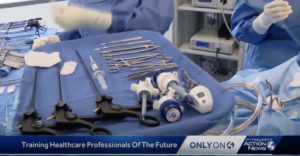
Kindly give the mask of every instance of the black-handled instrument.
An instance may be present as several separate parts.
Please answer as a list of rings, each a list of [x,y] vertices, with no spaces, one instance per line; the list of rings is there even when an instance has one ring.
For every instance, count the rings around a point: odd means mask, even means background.
[[[98,95],[96,101],[97,108],[93,112],[97,114],[108,120],[111,119],[130,117],[138,118],[143,125],[151,127],[159,126],[160,122],[161,121],[157,118],[152,116],[145,115],[145,121],[142,117],[142,115],[140,112],[142,108],[140,103],[138,106],[124,107],[120,105],[114,104],[112,102],[113,98],[109,96],[103,95],[100,93],[92,77],[89,73],[87,68],[84,63],[78,51],[76,50],[75,50],[80,62],[82,65],[89,79]],[[152,109],[153,102],[149,101],[147,103],[147,107],[148,109]]]

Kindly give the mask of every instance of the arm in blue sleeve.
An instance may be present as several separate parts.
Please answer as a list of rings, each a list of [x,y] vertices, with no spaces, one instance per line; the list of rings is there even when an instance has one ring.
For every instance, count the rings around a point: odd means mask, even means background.
[[[70,40],[80,39],[81,37],[80,33],[78,32],[80,31],[76,31],[72,32],[57,32],[56,35],[58,35],[61,41],[65,41]]]
[[[243,41],[243,42],[255,44],[259,43],[266,37],[269,32],[269,30],[264,34],[259,34],[253,29],[252,24],[253,22],[260,14],[249,6],[247,0],[238,0],[238,1],[233,11],[233,13],[231,19],[231,26],[233,35],[239,40]],[[261,5],[262,5],[263,8],[263,2]]]
[[[171,23],[172,23],[174,15],[173,7],[173,0],[140,0],[139,5],[137,8],[127,9],[132,11],[130,12],[124,12],[124,10],[112,10],[113,16],[113,22],[111,26],[108,30],[109,33],[113,33],[117,32],[137,30],[150,30],[158,32],[162,34],[164,34],[169,28]],[[126,3],[130,3],[127,0],[123,2]]]

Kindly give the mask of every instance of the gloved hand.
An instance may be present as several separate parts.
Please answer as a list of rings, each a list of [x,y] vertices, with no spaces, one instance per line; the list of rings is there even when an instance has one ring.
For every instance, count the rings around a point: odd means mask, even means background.
[[[111,25],[112,23],[112,14],[108,12],[103,12],[95,10],[83,8],[76,6],[61,6],[53,8],[53,18],[56,23],[67,31],[71,31],[76,30],[79,28],[85,27],[87,26],[99,28],[107,30]]]
[[[263,34],[266,33],[266,32],[272,24],[285,19],[292,13],[292,8],[288,3],[288,2],[280,0],[276,0],[269,3],[264,6],[264,12],[261,14],[254,20],[252,25],[254,30],[259,34]]]
[[[59,37],[60,36],[54,35],[50,35],[48,36],[44,36],[46,37],[39,38],[35,40],[34,41],[33,46],[32,44],[32,48],[34,48],[44,45],[52,43],[59,42],[61,41]]]

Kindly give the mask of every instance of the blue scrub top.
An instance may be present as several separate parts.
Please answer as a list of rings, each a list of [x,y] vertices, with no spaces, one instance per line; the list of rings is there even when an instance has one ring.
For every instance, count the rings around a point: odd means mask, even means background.
[[[70,0],[68,5],[77,5],[98,10],[111,12],[113,15],[113,21],[111,27],[107,30],[86,27],[73,32],[62,32],[57,34],[62,41],[76,39],[105,34],[136,30],[149,30],[158,32],[164,34],[168,30],[173,19],[173,0]]]
[[[245,63],[245,69],[252,69],[265,68],[270,69],[275,67],[285,62],[295,56],[297,56],[300,50],[300,11],[300,0],[285,0],[292,6],[293,12],[289,16],[289,17],[272,25],[266,33],[261,35],[257,33],[253,30],[252,23],[256,17],[260,15],[263,11],[264,6],[274,0],[238,0],[231,19],[233,35],[238,39],[244,42],[249,43]]]

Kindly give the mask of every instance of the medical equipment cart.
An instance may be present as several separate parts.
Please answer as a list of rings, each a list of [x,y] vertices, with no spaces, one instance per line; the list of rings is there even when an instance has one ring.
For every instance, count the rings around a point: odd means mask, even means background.
[[[212,57],[216,57],[216,53],[200,50],[194,50],[190,48],[190,40],[192,36],[193,36],[200,30],[204,27],[204,13],[210,12],[211,13],[222,13],[221,9],[217,8],[211,8],[193,7],[190,0],[174,0],[174,10],[173,33],[173,44],[180,49],[183,53],[197,55]],[[231,55],[222,54],[218,54],[218,58],[223,59],[229,60],[238,61],[237,71],[243,70],[244,61],[245,57],[245,50],[241,47],[237,47],[233,54]],[[224,14],[232,14],[232,10],[224,10]],[[246,43],[240,42],[242,46],[246,48]]]

